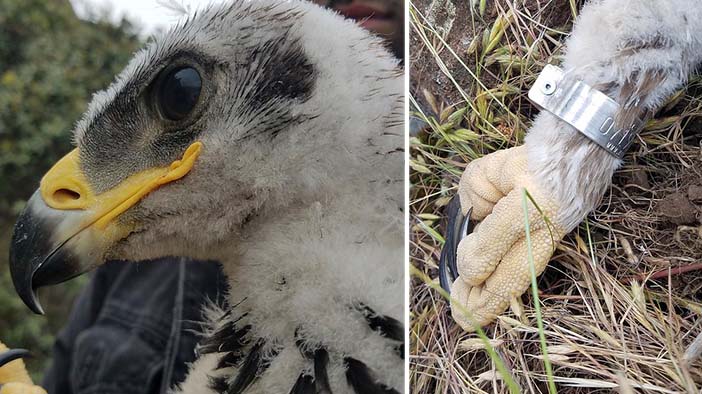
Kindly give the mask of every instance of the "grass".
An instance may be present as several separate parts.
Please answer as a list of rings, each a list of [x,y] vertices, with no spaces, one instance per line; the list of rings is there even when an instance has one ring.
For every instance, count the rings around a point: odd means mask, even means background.
[[[602,392],[699,393],[702,388],[702,274],[702,226],[699,222],[679,223],[661,208],[668,197],[687,193],[689,185],[702,185],[702,81],[698,76],[672,97],[646,126],[597,210],[560,243],[546,272],[534,280],[536,287],[522,297],[522,306],[501,316],[481,334],[463,332],[450,318],[448,304],[438,290],[437,263],[443,241],[443,208],[453,196],[466,163],[491,152],[520,144],[536,111],[526,98],[526,91],[546,63],[559,63],[564,41],[582,2],[569,0],[521,2],[498,0],[457,9],[452,31],[444,31],[442,15],[426,15],[430,0],[415,0],[410,4],[411,68],[411,103],[413,115],[430,125],[410,140],[410,254],[412,267],[410,384],[414,393],[512,393],[514,382],[523,393],[581,393]]]
[[[457,304],[461,313],[468,317],[468,319],[475,328],[475,332],[491,360],[494,364],[500,376],[506,383],[510,394],[519,394],[519,388],[500,357],[496,352],[490,341],[490,340],[480,326],[475,323],[470,311],[463,307]],[[417,277],[430,287],[437,292],[448,301],[453,301],[449,294],[438,284],[434,282],[427,276],[423,273],[419,271],[413,266],[410,271],[412,275]]]

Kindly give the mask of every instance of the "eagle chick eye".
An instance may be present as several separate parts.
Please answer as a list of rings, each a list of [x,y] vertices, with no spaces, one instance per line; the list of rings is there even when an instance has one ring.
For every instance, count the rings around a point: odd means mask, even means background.
[[[166,119],[173,121],[178,121],[187,117],[197,104],[202,88],[202,81],[200,75],[196,69],[186,66],[171,70],[162,78],[158,88],[156,100],[161,113]]]

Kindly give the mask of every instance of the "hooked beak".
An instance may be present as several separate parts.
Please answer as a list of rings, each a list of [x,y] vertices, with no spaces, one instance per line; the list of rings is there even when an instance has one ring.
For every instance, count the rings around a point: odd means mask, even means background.
[[[129,235],[135,228],[135,224],[117,220],[121,215],[151,192],[162,186],[180,179],[189,173],[199,156],[202,146],[201,142],[194,142],[185,152],[182,159],[174,161],[170,166],[148,169],[132,175],[113,188],[98,194],[94,192],[80,167],[79,152],[77,148],[60,160],[49,170],[40,183],[40,187],[30,199],[15,226],[10,249],[10,267],[12,279],[17,293],[27,306],[36,314],[44,314],[35,291],[40,287],[61,283],[79,275],[103,263],[105,253],[113,244]]]

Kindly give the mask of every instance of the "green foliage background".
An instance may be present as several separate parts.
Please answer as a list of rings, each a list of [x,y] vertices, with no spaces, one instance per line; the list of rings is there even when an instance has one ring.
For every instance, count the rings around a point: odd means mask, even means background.
[[[13,223],[25,201],[37,187],[42,174],[59,158],[71,149],[70,131],[85,109],[92,93],[107,86],[117,72],[121,70],[139,45],[139,40],[133,26],[125,20],[118,26],[105,22],[86,22],[77,18],[68,0],[0,0],[0,340],[11,346],[30,349],[36,356],[28,364],[35,381],[40,381],[42,372],[49,361],[54,336],[66,320],[74,298],[85,280],[76,280],[49,289],[39,294],[48,316],[34,316],[15,294],[8,271],[8,247]]]

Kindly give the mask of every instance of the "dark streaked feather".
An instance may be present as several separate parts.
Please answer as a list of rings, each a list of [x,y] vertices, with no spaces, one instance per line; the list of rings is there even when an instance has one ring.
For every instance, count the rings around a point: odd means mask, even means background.
[[[243,357],[243,354],[239,352],[229,352],[224,355],[219,361],[215,370],[217,370],[232,367],[236,367],[241,361]]]
[[[295,384],[291,390],[289,394],[315,394],[315,386],[313,377],[309,375],[305,375],[303,372],[298,378]]]
[[[647,70],[642,73],[635,73],[628,79],[624,83],[621,87],[619,101],[622,105],[615,117],[615,126],[619,129],[628,130],[639,120],[644,118],[647,114],[649,110],[644,104],[655,90],[666,79],[666,71],[655,69],[653,70]]]
[[[266,341],[260,338],[251,348],[238,372],[238,374],[234,380],[230,385],[227,394],[238,394],[243,393],[245,389],[251,385],[269,365],[269,363],[263,361],[262,351]]]
[[[378,331],[385,337],[398,341],[404,341],[404,331],[403,324],[394,318],[376,313],[373,309],[364,304],[360,304],[357,308],[364,316],[371,329]]]
[[[383,384],[376,381],[368,367],[362,362],[350,357],[345,357],[344,361],[346,365],[346,375],[347,381],[357,394],[399,394],[397,391]]]
[[[252,327],[249,324],[240,328],[236,327],[233,321],[228,322],[212,335],[205,339],[202,343],[199,349],[199,354],[221,353],[239,352],[249,341],[247,335]]]
[[[329,362],[329,358],[328,353],[324,348],[320,348],[315,351],[314,356],[314,363],[315,385],[317,394],[330,394],[332,393],[328,377],[327,370],[327,366]]]
[[[210,376],[209,379],[210,380],[209,384],[209,388],[217,393],[221,394],[225,394],[229,388],[227,376],[213,377]]]
[[[245,350],[251,341],[249,334],[252,326],[246,325],[238,328],[237,323],[247,314],[243,314],[234,319],[232,309],[230,308],[218,318],[215,322],[223,323],[215,332],[203,339],[197,350],[198,355],[222,353],[222,355],[219,359],[215,370],[219,370],[232,367],[236,367],[240,365],[245,356]],[[210,377],[209,388],[218,393],[224,394],[230,392],[231,388],[230,381],[232,376],[226,375],[227,376]]]
[[[304,340],[300,335],[300,327],[298,327],[295,332],[295,342],[298,349],[304,358],[310,359],[310,360],[314,358],[314,352],[313,352],[309,349],[310,348],[305,346],[305,342]]]
[[[404,343],[402,343],[395,346],[394,349],[396,353],[400,358],[404,359],[405,354]]]
[[[314,361],[314,379],[316,394],[332,394],[327,372],[327,368],[329,361],[329,356],[327,350],[323,347],[319,347],[313,352],[311,351],[305,346],[304,341],[299,334],[299,327],[295,333],[295,342],[303,357]]]

